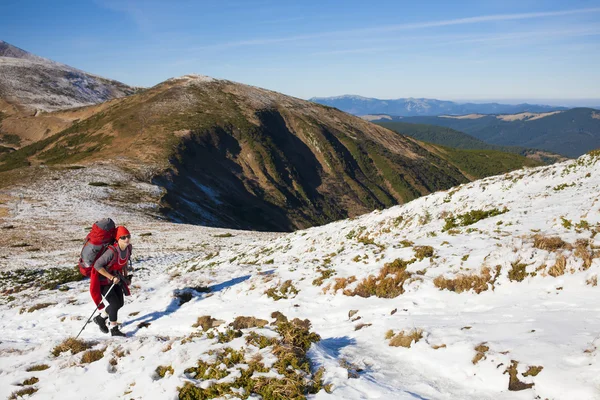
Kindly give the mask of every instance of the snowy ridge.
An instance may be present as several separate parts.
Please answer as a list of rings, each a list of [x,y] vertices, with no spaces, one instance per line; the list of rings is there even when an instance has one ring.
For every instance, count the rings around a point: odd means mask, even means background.
[[[95,104],[134,93],[136,89],[116,81],[103,78],[45,58],[39,57],[10,45],[4,42],[0,42],[0,93],[3,99],[31,108],[44,111],[52,111]]]
[[[245,343],[245,336],[222,345],[193,325],[200,316],[209,315],[226,323],[214,329],[221,333],[237,316],[252,316],[272,321],[271,313],[278,310],[290,318],[308,318],[321,338],[307,353],[315,367],[324,366],[324,382],[332,385],[330,394],[323,390],[308,398],[455,399],[598,399],[600,327],[597,279],[600,267],[600,158],[597,153],[552,166],[527,169],[485,179],[356,218],[288,234],[229,231],[155,221],[149,208],[127,203],[123,190],[152,197],[160,195],[151,185],[127,184],[131,177],[108,166],[64,172],[64,187],[44,182],[0,193],[9,197],[10,215],[1,222],[14,225],[12,232],[44,219],[65,239],[63,250],[30,252],[17,248],[0,252],[0,267],[12,269],[40,265],[72,265],[80,246],[67,241],[84,233],[81,229],[106,212],[132,229],[136,271],[133,294],[119,314],[129,338],[115,341],[101,334],[92,323],[84,330],[83,339],[100,341],[93,349],[105,349],[103,358],[88,364],[81,362],[81,354],[63,353],[56,357],[50,351],[68,336],[74,336],[92,310],[86,281],[65,284],[66,291],[28,289],[14,294],[11,302],[4,297],[0,306],[0,397],[21,389],[17,384],[35,375],[39,380],[34,386],[38,398],[123,398],[152,399],[177,398],[178,388],[189,382],[206,388],[216,382],[194,379],[184,372],[199,359],[210,360],[209,351],[229,346],[257,353],[259,349]],[[384,265],[398,259],[409,261],[402,294],[392,298],[351,296],[364,278],[377,275]],[[490,279],[476,289],[458,293],[435,286],[441,278],[480,275],[486,266],[492,271]],[[387,331],[407,331],[422,329],[422,338],[408,347],[388,347]],[[483,218],[461,227],[461,214],[495,210],[500,214]],[[266,290],[280,288],[288,279],[298,292],[283,293],[277,301],[265,294]],[[100,175],[108,183],[126,186],[91,187],[86,183]],[[509,390],[509,373],[524,385],[534,384],[521,391]],[[536,240],[559,237],[563,244],[545,249]],[[334,292],[336,278],[352,278],[357,280]],[[156,375],[156,367],[169,365],[173,371],[160,380]],[[31,312],[19,310],[41,303],[57,303]],[[183,292],[190,293],[190,301],[181,304],[174,296]],[[44,371],[26,372],[34,363],[50,366]],[[275,333],[268,327],[243,330],[246,336],[250,331]],[[194,292],[193,287],[210,287],[211,293]],[[267,361],[272,355],[267,348],[260,350]],[[416,256],[428,246],[432,247],[420,260]],[[56,171],[40,171],[50,178]],[[112,365],[114,354],[124,354]]]

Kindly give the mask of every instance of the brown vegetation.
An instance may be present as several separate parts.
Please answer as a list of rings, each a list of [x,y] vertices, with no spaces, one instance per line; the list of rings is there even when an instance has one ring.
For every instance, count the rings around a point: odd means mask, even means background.
[[[59,356],[63,352],[71,351],[72,354],[76,354],[83,351],[90,349],[95,343],[91,342],[87,342],[73,338],[68,338],[60,344],[55,347],[52,351],[52,353],[55,357]]]
[[[410,348],[413,343],[417,343],[423,336],[423,329],[414,329],[409,331],[402,331],[394,335],[393,331],[388,331],[386,334],[386,339],[390,338],[389,346],[396,347],[400,347]]]
[[[106,348],[99,350],[89,350],[87,351],[82,355],[81,362],[85,364],[94,362],[100,360],[104,355]]]
[[[267,325],[268,321],[263,319],[259,319],[252,317],[238,316],[230,325],[232,328],[237,330],[242,329],[246,329],[255,327],[259,327],[261,328]]]
[[[219,326],[224,323],[224,321],[215,319],[210,316],[201,316],[200,318],[199,316],[196,323],[191,326],[195,328],[199,327],[203,327],[202,328],[203,331],[207,331],[212,328]]]
[[[492,278],[490,267],[482,267],[480,274],[459,274],[454,279],[446,278],[441,275],[434,279],[434,285],[441,290],[446,289],[458,293],[471,290],[478,294],[489,289],[491,282],[492,286],[500,272],[500,266],[496,266],[496,275]]]
[[[475,347],[476,354],[472,360],[472,364],[476,365],[480,360],[485,359],[485,355],[489,350],[489,346],[485,345],[485,343],[481,343],[481,344]]]
[[[351,296],[369,297],[374,296],[382,298],[394,298],[404,293],[404,283],[411,277],[411,273],[407,272],[406,269],[411,263],[415,262],[415,258],[409,261],[405,261],[401,259],[397,259],[390,263],[386,263],[380,271],[378,276],[371,275],[361,281],[353,291],[345,291],[344,294]]]
[[[551,267],[548,271],[549,276],[557,277],[563,275],[565,271],[566,267],[566,263],[567,261],[565,256],[563,255],[559,255],[556,259],[555,265]]]
[[[519,391],[529,389],[533,387],[534,383],[527,384],[519,380],[518,375],[517,377],[518,372],[517,370],[518,362],[514,360],[511,360],[511,364],[504,372],[504,374],[509,374],[509,380],[508,391]]]
[[[568,248],[570,245],[562,240],[560,237],[552,237],[544,236],[539,234],[534,236],[534,247],[543,250],[550,251],[554,251],[559,249]]]

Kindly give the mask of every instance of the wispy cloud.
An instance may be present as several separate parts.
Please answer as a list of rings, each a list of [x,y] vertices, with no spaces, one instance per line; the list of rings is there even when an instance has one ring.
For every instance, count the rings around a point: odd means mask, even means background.
[[[324,32],[320,32],[312,34],[296,35],[284,37],[264,38],[259,38],[246,40],[223,42],[205,46],[196,47],[192,50],[202,51],[201,50],[221,49],[235,47],[258,46],[289,42],[294,42],[306,40],[329,38],[339,36],[360,35],[372,33],[381,33],[398,31],[413,30],[457,25],[478,24],[487,22],[535,19],[564,16],[578,14],[583,14],[596,13],[600,12],[600,7],[590,8],[576,9],[556,11],[489,15],[434,21],[429,21],[414,23],[389,25],[383,26]]]

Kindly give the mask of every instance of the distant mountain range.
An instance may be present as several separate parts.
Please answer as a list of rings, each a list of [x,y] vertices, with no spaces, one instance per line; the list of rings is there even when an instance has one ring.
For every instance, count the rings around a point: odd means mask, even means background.
[[[387,100],[350,95],[331,97],[314,97],[309,100],[317,103],[336,108],[355,115],[384,114],[395,116],[425,116],[477,114],[512,114],[526,112],[546,112],[569,109],[566,107],[560,107],[545,105],[519,104],[513,105],[494,103],[467,103],[463,104],[450,101],[420,98],[403,98]]]
[[[524,113],[512,115],[488,115],[474,114],[461,116],[415,117],[400,117],[382,116],[378,119],[374,116],[370,116],[370,121],[380,121],[384,126],[391,127],[390,122],[401,121],[405,129],[407,123],[433,125],[450,128],[470,135],[487,143],[502,146],[517,146],[540,149],[570,157],[577,157],[591,150],[600,148],[600,111],[589,108],[576,108],[565,111],[544,113]]]

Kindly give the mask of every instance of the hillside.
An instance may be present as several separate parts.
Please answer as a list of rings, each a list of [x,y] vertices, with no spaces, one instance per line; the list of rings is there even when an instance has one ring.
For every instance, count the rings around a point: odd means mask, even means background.
[[[600,155],[596,153],[552,166],[530,168],[473,182],[417,199],[409,204],[290,234],[232,231],[158,221],[146,215],[161,187],[142,183],[128,188],[145,195],[123,200],[118,183],[132,182],[132,175],[110,164],[62,171],[39,167],[35,170],[47,179],[32,182],[25,178],[10,190],[2,190],[0,252],[0,328],[3,333],[0,350],[0,397],[29,393],[44,399],[86,398],[101,393],[104,398],[217,398],[228,394],[231,398],[365,399],[457,399],[474,400],[595,399],[600,380],[597,302],[600,267]],[[64,341],[76,335],[92,312],[87,281],[76,281],[71,269],[87,229],[94,220],[108,216],[130,227],[135,251],[133,291],[119,315],[128,338],[110,339],[91,324],[82,332],[80,347]],[[86,183],[102,175],[112,186],[90,186]]]
[[[569,110],[550,114],[545,116],[533,115],[521,119],[504,115],[492,116],[476,116],[472,118],[440,117],[415,117],[403,118],[401,122],[443,126],[463,132],[487,143],[505,146],[517,146],[540,149],[563,155],[567,157],[577,157],[591,150],[600,148],[600,111],[588,108],[577,108]]]
[[[446,114],[450,115],[479,114],[512,114],[526,112],[545,112],[557,110],[564,110],[568,108],[543,105],[521,104],[513,105],[493,103],[459,103],[434,99],[418,98],[380,99],[349,95],[330,97],[312,97],[310,101],[337,108],[343,111],[359,116],[377,114],[386,114],[394,116],[436,116]]]
[[[196,75],[171,79],[135,95],[75,111],[89,114],[67,129],[10,153],[0,154],[0,171],[8,172],[31,165],[57,166],[111,161],[135,171],[143,182],[159,184],[164,190],[160,203],[162,215],[176,221],[231,228],[286,231],[318,225],[406,202],[437,190],[444,189],[487,175],[499,173],[537,163],[515,155],[501,156],[504,160],[496,164],[468,162],[437,146],[421,143],[337,110],[255,87]],[[15,172],[6,174],[5,184],[10,183]]]
[[[401,134],[412,137],[421,141],[438,144],[444,146],[460,149],[472,149],[493,150],[501,152],[517,154],[548,164],[565,160],[565,157],[539,150],[531,149],[515,146],[502,146],[490,144],[482,141],[472,136],[450,128],[440,126],[393,121],[381,120],[374,123]]]
[[[125,96],[134,93],[136,89],[119,82],[92,75],[63,64],[39,57],[0,40],[0,111],[9,114],[21,112],[52,111],[100,103],[111,99]]]

